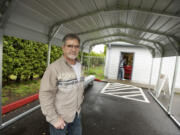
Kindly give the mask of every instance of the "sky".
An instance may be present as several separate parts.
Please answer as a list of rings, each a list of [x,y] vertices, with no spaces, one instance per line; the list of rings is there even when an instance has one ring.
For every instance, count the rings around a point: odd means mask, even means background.
[[[101,45],[97,45],[92,48],[92,51],[98,53],[103,53],[104,51],[104,44],[99,44]]]

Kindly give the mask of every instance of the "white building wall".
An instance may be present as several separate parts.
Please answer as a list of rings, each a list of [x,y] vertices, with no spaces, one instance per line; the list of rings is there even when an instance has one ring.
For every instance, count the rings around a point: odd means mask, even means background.
[[[161,74],[163,74],[167,76],[169,80],[169,85],[171,89],[172,85],[173,78],[175,66],[176,57],[166,57],[162,58],[162,65]],[[159,70],[160,62],[160,58],[154,58],[154,64],[153,68],[152,81],[151,79],[152,83],[151,84],[155,85],[157,83]],[[180,88],[180,69],[178,68],[177,76],[175,86],[175,88]],[[180,67],[180,59],[178,62],[178,67]]]
[[[132,76],[132,81],[134,82],[146,84],[149,84],[150,74],[152,61],[152,57],[150,53],[147,49],[143,48],[125,47],[120,47],[112,46],[110,50],[110,54],[109,55],[109,50],[107,47],[107,54],[106,60],[107,60],[107,58],[108,56],[108,61],[107,61],[106,62],[105,69],[106,70],[105,77],[106,75],[108,79],[117,79],[118,70],[120,55],[121,52],[129,52],[134,53],[134,60]],[[174,70],[175,66],[175,57],[164,57],[162,61],[162,67],[161,74],[163,74],[167,75],[169,80],[169,84],[170,88],[172,87],[172,83]],[[153,61],[153,66],[152,75],[151,84],[155,85],[157,83],[159,70],[160,64],[160,58],[154,58]],[[175,88],[180,88],[180,59],[179,57],[179,62],[177,76],[176,81]]]
[[[120,47],[112,46],[110,50],[109,63],[109,67],[107,77],[110,79],[117,79],[118,69],[120,56],[121,52],[129,52],[134,53],[134,62],[133,66],[132,81],[142,83],[148,83],[149,79],[149,78],[146,77],[149,76],[150,72],[151,59],[151,55],[149,51],[147,49],[131,47]],[[108,68],[108,64],[107,64],[105,68]],[[141,72],[143,71],[144,73]],[[109,52],[109,49],[108,50]],[[142,79],[143,78],[145,79]]]
[[[132,79],[133,82],[148,84],[149,83],[151,67],[152,58],[151,53],[147,50],[149,49],[141,48],[136,48],[138,49],[133,49],[134,53],[135,53],[134,58],[133,70]]]

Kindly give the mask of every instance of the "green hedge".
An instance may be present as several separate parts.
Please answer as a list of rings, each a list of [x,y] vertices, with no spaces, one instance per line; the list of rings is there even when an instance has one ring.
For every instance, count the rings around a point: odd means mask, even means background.
[[[11,80],[16,80],[16,81],[33,79],[35,77],[41,77],[43,74],[46,68],[47,58],[48,46],[47,44],[39,43],[27,40],[25,40],[13,37],[4,36],[3,43],[3,82],[8,82]],[[55,61],[58,58],[62,55],[62,50],[61,48],[56,46],[52,46],[51,51],[51,62]]]
[[[18,82],[22,80],[33,80],[31,79],[36,78],[40,77],[41,78],[46,68],[47,59],[48,45],[46,44],[41,43],[22,39],[16,38],[14,37],[4,36],[3,41],[3,83],[7,83],[11,80],[17,81]],[[51,60],[50,58],[51,63],[60,57],[63,53],[61,47],[58,47],[53,45],[51,49]],[[91,56],[104,57],[104,54],[99,54],[92,52],[90,53],[84,53],[84,56]],[[85,57],[82,65],[87,66],[88,61]],[[79,53],[78,57],[80,60],[81,54],[81,53]],[[98,62],[93,61],[94,64]]]

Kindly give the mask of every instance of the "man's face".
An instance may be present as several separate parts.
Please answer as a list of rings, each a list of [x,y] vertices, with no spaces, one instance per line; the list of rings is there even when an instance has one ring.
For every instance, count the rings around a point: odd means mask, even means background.
[[[72,60],[75,60],[77,58],[79,51],[79,47],[80,47],[79,43],[77,39],[68,39],[68,41],[67,39],[65,43],[62,47],[62,51],[63,49],[64,56]]]

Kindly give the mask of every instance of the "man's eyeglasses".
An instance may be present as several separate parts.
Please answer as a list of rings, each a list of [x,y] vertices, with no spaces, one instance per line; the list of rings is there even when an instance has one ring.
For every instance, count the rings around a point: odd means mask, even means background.
[[[73,49],[73,48],[78,49],[81,47],[78,45],[66,45],[67,47]]]

